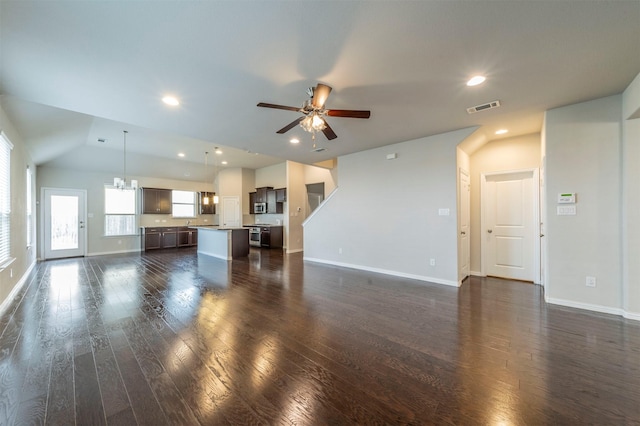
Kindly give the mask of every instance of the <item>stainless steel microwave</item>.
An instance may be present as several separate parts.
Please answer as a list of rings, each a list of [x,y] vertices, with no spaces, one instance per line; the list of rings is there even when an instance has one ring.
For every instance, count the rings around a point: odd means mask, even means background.
[[[266,213],[266,203],[254,203],[254,212],[255,214],[259,214]]]

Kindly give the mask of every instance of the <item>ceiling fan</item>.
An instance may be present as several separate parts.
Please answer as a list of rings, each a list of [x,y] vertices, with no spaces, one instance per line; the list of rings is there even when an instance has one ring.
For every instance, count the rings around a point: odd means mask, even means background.
[[[258,103],[257,106],[262,107],[280,109],[298,112],[304,115],[276,132],[282,135],[299,124],[304,130],[311,133],[315,136],[315,132],[322,131],[329,141],[338,137],[325,120],[325,116],[368,119],[370,116],[370,111],[366,110],[347,110],[325,109],[325,103],[332,89],[332,88],[319,82],[314,89],[313,87],[307,89],[307,93],[310,98],[304,102],[302,107],[295,107],[279,105],[267,103]]]

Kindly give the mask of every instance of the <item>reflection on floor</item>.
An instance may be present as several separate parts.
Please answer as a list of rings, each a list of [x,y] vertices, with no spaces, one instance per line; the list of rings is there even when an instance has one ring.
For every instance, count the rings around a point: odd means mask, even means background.
[[[129,425],[200,424],[638,424],[640,414],[640,324],[616,317],[545,305],[540,287],[506,280],[470,278],[460,289],[349,269],[304,262],[301,254],[286,255],[279,250],[253,249],[247,258],[228,261],[198,255],[193,248],[51,261],[38,264],[25,287],[0,321],[0,424],[125,424]]]

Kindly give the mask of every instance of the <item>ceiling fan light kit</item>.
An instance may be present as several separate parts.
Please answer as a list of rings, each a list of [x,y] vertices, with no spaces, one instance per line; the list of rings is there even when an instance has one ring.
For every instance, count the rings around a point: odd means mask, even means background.
[[[315,139],[315,133],[322,131],[329,141],[338,137],[325,120],[325,116],[368,119],[370,116],[370,111],[366,110],[337,110],[325,109],[324,106],[332,88],[319,82],[315,88],[308,88],[307,93],[310,98],[304,102],[301,108],[268,103],[258,103],[257,106],[262,107],[287,110],[301,113],[303,116],[295,120],[276,132],[282,135],[299,124],[306,132],[312,133],[312,138]]]

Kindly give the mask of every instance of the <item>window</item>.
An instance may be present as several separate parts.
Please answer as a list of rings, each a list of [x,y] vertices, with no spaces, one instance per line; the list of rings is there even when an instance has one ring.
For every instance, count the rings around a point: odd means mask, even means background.
[[[29,166],[27,164],[26,173],[26,237],[27,247],[30,247],[32,244],[32,174]]]
[[[172,211],[173,217],[196,217],[196,198],[197,192],[188,191],[172,190]]]
[[[136,196],[136,189],[120,189],[110,186],[105,186],[105,236],[113,236],[136,235],[136,218],[135,214]]]
[[[11,193],[10,195],[11,185],[10,179],[11,175],[10,168],[11,151],[13,146],[4,133],[0,133],[0,267],[10,259],[10,225],[11,203]]]

